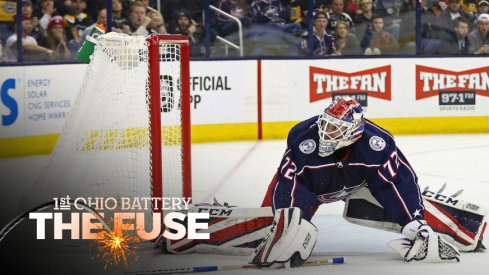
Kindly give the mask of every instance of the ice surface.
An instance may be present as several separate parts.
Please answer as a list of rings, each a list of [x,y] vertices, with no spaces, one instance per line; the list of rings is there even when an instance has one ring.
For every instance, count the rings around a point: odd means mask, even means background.
[[[400,260],[399,256],[388,248],[386,244],[389,240],[400,237],[400,235],[363,227],[351,224],[342,219],[343,202],[321,206],[313,220],[320,232],[318,242],[313,253],[313,258],[345,256],[345,264],[272,271],[245,270],[218,272],[222,274],[371,274],[377,275],[420,274],[465,274],[476,275],[489,274],[489,253],[463,253],[460,263],[431,264],[423,263],[406,263]],[[285,141],[258,141],[252,142],[197,144],[192,146],[192,158],[193,196],[194,202],[211,202],[214,196],[221,201],[244,207],[254,207],[260,205],[264,194],[285,149]],[[404,136],[395,137],[398,146],[404,153],[418,175],[421,188],[428,186],[435,191],[447,182],[446,193],[454,193],[460,189],[465,189],[460,198],[477,203],[489,209],[489,134],[478,135],[450,135]],[[21,225],[0,244],[0,262],[20,260],[26,264],[37,259],[36,264],[40,265],[38,274],[101,274],[110,273],[117,274],[125,271],[122,267],[104,270],[101,261],[94,258],[94,252],[86,248],[61,247],[53,257],[41,242],[35,249],[26,250],[17,243],[23,243],[18,239],[34,232],[25,225]],[[24,199],[28,199],[30,187],[37,174],[46,163],[48,157],[40,157],[5,159],[0,160],[0,174],[1,178],[0,191],[2,210],[0,221],[1,226],[17,214],[19,202]],[[137,252],[139,259],[131,264],[130,272],[146,270],[150,271],[164,268],[187,267],[203,265],[225,265],[246,264],[247,257],[215,255],[164,255],[151,249],[152,244],[144,244]],[[23,266],[16,265],[17,271],[10,274],[22,274]]]

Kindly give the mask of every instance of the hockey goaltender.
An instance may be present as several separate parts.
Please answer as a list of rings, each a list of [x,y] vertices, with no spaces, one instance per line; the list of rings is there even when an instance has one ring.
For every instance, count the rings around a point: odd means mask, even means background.
[[[390,247],[399,252],[405,261],[443,262],[450,261],[459,261],[461,251],[485,250],[481,240],[486,226],[485,210],[475,204],[466,202],[458,198],[459,192],[451,196],[442,195],[442,190],[433,193],[427,189],[421,192],[416,174],[403,154],[396,145],[391,134],[364,117],[362,108],[356,100],[346,97],[334,101],[319,115],[298,123],[289,133],[286,150],[276,173],[269,187],[261,208],[250,209],[217,204],[198,204],[190,206],[189,211],[208,212],[212,218],[206,231],[210,233],[210,240],[167,240],[159,242],[163,250],[170,253],[204,253],[251,254],[250,263],[267,267],[300,266],[310,256],[318,236],[318,231],[311,219],[320,204],[345,200],[344,217],[350,222],[390,231],[402,233],[405,238],[388,242]]]

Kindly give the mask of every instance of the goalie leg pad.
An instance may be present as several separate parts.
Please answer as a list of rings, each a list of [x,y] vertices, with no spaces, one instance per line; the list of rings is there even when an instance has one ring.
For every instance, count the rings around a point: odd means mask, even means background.
[[[250,258],[250,262],[259,266],[280,267],[286,264],[291,267],[301,266],[304,261],[308,259],[311,254],[317,239],[318,233],[317,229],[313,224],[302,218],[302,211],[298,208],[283,208],[276,211],[274,218],[273,224],[268,234],[260,245],[255,249]]]
[[[425,219],[435,232],[442,234],[445,240],[456,245],[461,252],[483,250],[482,241],[487,218],[486,217],[486,210],[475,203],[471,203],[458,198],[447,196],[426,190],[423,191],[423,203],[426,208],[424,212]],[[383,230],[394,232],[400,232],[401,226],[395,223],[386,213],[380,204],[373,196],[367,188],[362,188],[346,200],[345,209],[343,215],[346,220],[353,223]]]
[[[162,252],[176,254],[201,253],[206,253],[232,255],[249,255],[261,242],[266,237],[273,220],[273,211],[269,208],[240,208],[226,204],[222,205],[216,201],[212,204],[197,204],[189,205],[187,213],[208,213],[210,217],[207,229],[198,230],[199,233],[209,233],[209,239],[203,240],[194,240],[185,238],[178,240],[165,240],[165,244],[161,244]]]

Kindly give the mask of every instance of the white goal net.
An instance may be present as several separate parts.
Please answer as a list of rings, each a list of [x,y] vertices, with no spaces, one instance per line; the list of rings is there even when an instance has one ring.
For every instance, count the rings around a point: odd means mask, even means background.
[[[188,62],[188,57],[181,55],[182,41],[166,40],[162,36],[158,36],[157,44],[159,56],[158,60],[151,59],[149,52],[150,44],[146,37],[131,37],[110,33],[100,37],[89,65],[81,88],[46,169],[36,183],[28,202],[31,206],[51,200],[68,196],[72,199],[79,197],[104,198],[183,197],[190,196],[189,179],[184,175],[189,175],[188,150],[188,120],[183,119],[188,108],[182,108],[182,70],[182,62]],[[160,114],[161,126],[161,162],[153,153],[158,152],[158,140],[152,128],[153,113]],[[158,87],[150,79],[150,73],[156,74],[160,80],[157,94],[150,91]],[[159,69],[159,73],[149,69],[152,62]],[[155,174],[161,174],[162,179],[155,183]],[[161,110],[152,110],[159,105]]]

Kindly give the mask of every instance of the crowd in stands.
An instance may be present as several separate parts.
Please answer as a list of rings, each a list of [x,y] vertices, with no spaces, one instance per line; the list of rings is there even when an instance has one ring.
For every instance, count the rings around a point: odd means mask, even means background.
[[[445,1],[437,0],[422,0],[422,53],[430,55],[433,54],[489,54],[489,39],[488,35],[489,29],[489,0],[449,0]]]
[[[287,48],[289,53],[293,52],[298,55],[314,55],[318,56],[416,54],[416,0],[313,0],[312,15],[313,26],[309,27],[310,0],[209,0],[210,4],[239,20],[244,30],[247,55],[260,55],[266,51],[256,51],[261,48]],[[27,61],[56,60],[72,60],[95,24],[107,25],[107,0],[22,0],[22,60]],[[235,42],[238,24],[228,16],[210,11],[212,17],[204,22],[203,12],[205,0],[160,0],[161,12],[156,9],[156,0],[112,0],[112,30],[130,35],[146,35],[154,33],[188,34],[191,45],[191,55],[195,57],[204,56],[205,50],[204,44],[205,32],[209,31],[211,47],[220,43],[216,37]],[[447,54],[489,54],[489,0],[421,0],[422,13],[421,53],[426,55]],[[0,21],[0,61],[17,62],[17,19],[16,15],[9,20]],[[205,22],[210,22],[211,27],[205,28]]]
[[[74,60],[76,53],[97,23],[107,28],[107,0],[22,0],[22,61],[67,60]],[[188,35],[192,44],[201,45],[203,38],[203,24],[193,19],[195,10],[187,7],[199,7],[198,0],[188,1],[179,1],[169,0],[163,1],[163,8],[169,11],[165,16],[155,8],[156,1],[146,0],[112,0],[112,31],[133,35],[146,35],[154,33],[165,34],[170,33]],[[1,50],[0,61],[17,62],[17,18],[15,14],[11,19],[0,22],[1,35],[0,40]],[[202,54],[200,47],[192,47],[192,54],[197,56]],[[202,6],[199,11],[202,13]]]

